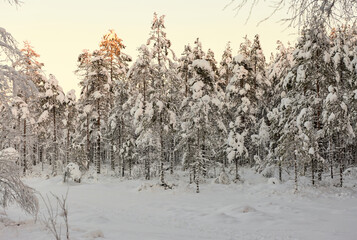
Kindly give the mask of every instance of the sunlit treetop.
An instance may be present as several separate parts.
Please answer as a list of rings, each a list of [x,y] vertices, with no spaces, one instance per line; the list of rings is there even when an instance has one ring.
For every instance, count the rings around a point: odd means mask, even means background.
[[[33,47],[28,41],[24,41],[24,48],[20,50],[23,54],[28,65],[31,65],[38,68],[39,69],[43,67],[44,65],[44,64],[37,61],[36,59],[40,57],[40,55],[34,51]]]
[[[113,58],[114,60],[115,56],[119,56],[121,52],[121,50],[125,48],[124,44],[122,43],[122,39],[120,39],[117,35],[114,30],[110,29],[108,33],[104,35],[100,44],[101,51],[106,52],[112,60]]]

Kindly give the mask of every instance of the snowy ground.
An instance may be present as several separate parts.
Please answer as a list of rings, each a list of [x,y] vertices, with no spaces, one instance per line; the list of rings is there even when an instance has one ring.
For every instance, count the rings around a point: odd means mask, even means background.
[[[178,186],[172,190],[164,190],[159,187],[150,187],[150,183],[156,183],[139,180],[122,180],[113,177],[103,176],[98,180],[84,180],[81,184],[73,183],[68,184],[62,183],[62,177],[57,177],[46,180],[42,177],[24,179],[26,183],[35,188],[44,195],[50,191],[58,195],[65,194],[68,188],[70,232],[72,240],[81,239],[144,240],[212,239],[216,240],[241,239],[335,239],[357,239],[357,187],[352,185],[344,188],[328,187],[321,186],[317,188],[310,187],[307,180],[301,179],[301,190],[295,195],[293,189],[293,182],[289,181],[283,184],[274,184],[268,183],[267,179],[248,170],[241,174],[245,179],[244,183],[225,185],[220,185],[208,182],[202,185],[200,194],[195,194],[195,186],[190,186],[185,182],[177,182]],[[0,213],[0,240],[48,240],[53,238],[49,232],[40,224],[33,221],[31,217],[24,214],[13,205],[6,211],[7,216]],[[170,182],[178,181],[174,176]]]

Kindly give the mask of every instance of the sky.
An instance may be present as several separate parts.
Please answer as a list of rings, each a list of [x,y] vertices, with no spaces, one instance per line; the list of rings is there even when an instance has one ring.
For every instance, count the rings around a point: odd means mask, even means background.
[[[101,37],[113,28],[126,46],[124,52],[130,55],[135,60],[138,54],[137,49],[140,45],[145,44],[149,36],[154,11],[165,16],[165,21],[167,36],[172,42],[172,48],[178,57],[181,54],[185,45],[193,43],[198,36],[205,51],[210,48],[214,51],[216,60],[219,62],[227,42],[231,41],[231,46],[235,55],[245,35],[252,40],[255,34],[260,34],[262,49],[267,59],[269,59],[271,52],[275,52],[277,40],[294,43],[297,38],[297,29],[289,28],[278,20],[286,17],[284,11],[257,26],[258,22],[268,16],[271,10],[267,4],[262,3],[256,6],[247,22],[249,7],[245,8],[237,15],[232,6],[224,10],[224,6],[232,0],[77,0],[22,0],[23,4],[18,7],[9,5],[6,1],[0,0],[0,26],[10,32],[17,41],[21,49],[24,41],[28,40],[40,56],[39,61],[45,64],[44,70],[46,74],[54,74],[66,93],[71,89],[75,89],[78,97],[79,89],[79,78],[74,72],[77,67],[77,58],[84,48],[92,51],[99,48]]]

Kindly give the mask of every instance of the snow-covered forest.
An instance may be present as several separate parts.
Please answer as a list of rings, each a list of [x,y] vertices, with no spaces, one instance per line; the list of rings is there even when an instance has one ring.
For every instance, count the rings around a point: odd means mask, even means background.
[[[21,182],[20,177],[43,188],[43,180],[57,188],[58,181],[75,181],[74,186],[100,179],[111,182],[115,181],[141,184],[139,191],[156,188],[169,191],[182,188],[182,184],[189,185],[188,191],[214,197],[211,191],[222,191],[206,184],[213,183],[228,191],[227,198],[232,199],[232,191],[241,191],[245,183],[265,179],[269,185],[285,184],[281,191],[298,195],[301,187],[324,194],[326,189],[345,192],[356,198],[357,164],[357,27],[353,24],[326,24],[326,18],[312,17],[302,26],[297,43],[276,42],[277,52],[270,55],[265,53],[258,34],[252,39],[245,37],[234,53],[228,41],[223,53],[214,53],[209,46],[202,46],[200,38],[186,40],[192,43],[182,46],[182,53],[171,50],[172,41],[166,33],[165,16],[154,13],[148,39],[143,39],[136,57],[125,54],[126,39],[112,29],[103,35],[98,34],[98,49],[78,52],[76,72],[81,90],[77,95],[73,90],[65,93],[54,75],[44,75],[40,54],[28,41],[19,45],[8,31],[0,27],[0,196],[3,207],[15,199],[29,214],[38,211],[38,203],[31,189]],[[104,237],[100,231],[92,234],[88,238]],[[254,208],[243,206],[243,212],[256,212]],[[13,181],[21,187],[8,186]],[[9,193],[21,192],[26,191],[18,196]],[[265,185],[258,189],[266,193]],[[14,180],[8,177],[16,174]],[[254,238],[246,235],[246,239]]]
[[[235,181],[240,181],[239,168],[246,165],[261,173],[265,168],[278,167],[280,182],[285,170],[294,173],[297,182],[298,176],[310,176],[312,185],[321,180],[323,174],[340,180],[339,185],[343,187],[343,172],[348,168],[355,166],[357,157],[355,132],[357,120],[357,84],[357,27],[345,25],[329,30],[322,27],[312,29],[305,27],[295,46],[278,42],[276,54],[267,58],[260,45],[259,34],[252,39],[245,38],[239,47],[238,53],[233,53],[229,41],[219,60],[210,49],[204,53],[199,38],[184,47],[181,54],[174,53],[170,48],[171,42],[165,32],[164,16],[154,15],[149,37],[138,49],[139,54],[136,58],[126,55],[124,41],[112,30],[102,37],[97,50],[79,53],[77,74],[80,81],[81,91],[77,100],[74,90],[64,93],[55,76],[42,74],[43,63],[39,62],[39,55],[27,41],[19,51],[9,33],[1,28],[3,54],[9,61],[2,65],[1,112],[2,119],[0,145],[2,149],[12,147],[19,153],[18,163],[25,174],[32,171],[35,165],[51,166],[51,175],[62,174],[66,165],[71,162],[77,163],[84,172],[93,167],[98,175],[106,168],[118,177],[151,179],[158,176],[164,184],[166,174],[172,174],[177,168],[190,173],[190,182],[195,182],[198,189],[200,179],[216,177],[222,172],[233,173]]]

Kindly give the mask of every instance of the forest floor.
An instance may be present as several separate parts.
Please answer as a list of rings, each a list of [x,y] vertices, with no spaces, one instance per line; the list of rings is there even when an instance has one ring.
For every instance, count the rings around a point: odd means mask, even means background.
[[[202,239],[206,240],[251,239],[315,239],[334,240],[339,239],[348,240],[357,239],[357,188],[356,179],[346,180],[346,186],[342,188],[333,186],[333,181],[322,181],[318,187],[312,187],[309,179],[300,178],[299,192],[294,192],[294,182],[290,179],[281,184],[266,178],[250,169],[243,169],[240,173],[244,179],[244,183],[232,183],[228,185],[215,184],[212,179],[202,183],[199,194],[195,193],[196,187],[188,184],[188,177],[176,174],[167,177],[167,182],[177,184],[172,190],[166,190],[156,184],[159,180],[125,180],[105,174],[88,178],[83,178],[82,183],[64,183],[61,176],[46,179],[45,176],[28,177],[23,181],[45,196],[51,192],[59,196],[68,194],[70,240],[95,239],[122,240],[171,240]],[[0,240],[49,240],[55,238],[40,222],[25,214],[16,206],[10,206],[5,212],[0,210]],[[47,213],[41,200],[41,210],[38,219]],[[64,235],[65,226],[62,222],[61,228]],[[59,216],[58,224],[63,220]]]

